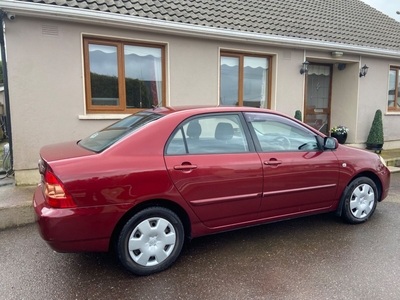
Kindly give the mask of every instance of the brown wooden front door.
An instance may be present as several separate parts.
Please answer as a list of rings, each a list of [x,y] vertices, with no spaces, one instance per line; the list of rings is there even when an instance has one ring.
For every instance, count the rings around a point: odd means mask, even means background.
[[[315,128],[325,134],[329,136],[330,120],[331,98],[332,68],[332,65],[314,64],[310,64],[308,68],[308,73],[306,73],[306,84],[305,92],[306,96],[305,109],[305,123]]]

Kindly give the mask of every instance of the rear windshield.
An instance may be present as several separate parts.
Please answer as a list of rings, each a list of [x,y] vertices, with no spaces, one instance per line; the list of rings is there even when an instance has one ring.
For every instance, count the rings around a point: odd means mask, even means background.
[[[137,130],[143,126],[149,123],[162,117],[163,115],[158,114],[151,112],[145,111],[141,111],[111,125],[98,132],[97,132],[86,138],[79,141],[78,145],[88,150],[96,152],[100,152],[110,146],[123,137]]]

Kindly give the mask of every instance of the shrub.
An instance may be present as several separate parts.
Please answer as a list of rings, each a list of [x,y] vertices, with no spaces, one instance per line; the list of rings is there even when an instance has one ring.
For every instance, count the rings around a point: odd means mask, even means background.
[[[302,119],[302,114],[300,110],[296,110],[295,113],[295,114],[294,118],[300,121],[304,121]]]
[[[383,145],[384,141],[383,127],[382,118],[382,113],[380,109],[378,109],[375,114],[371,127],[366,143],[368,149],[368,145]]]

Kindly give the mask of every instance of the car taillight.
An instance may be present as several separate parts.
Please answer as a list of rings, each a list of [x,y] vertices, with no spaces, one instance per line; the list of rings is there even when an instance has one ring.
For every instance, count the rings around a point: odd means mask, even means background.
[[[48,170],[46,170],[43,175],[43,189],[46,201],[49,206],[56,208],[66,208],[77,207],[71,196],[69,195],[64,186],[57,178],[55,175]]]

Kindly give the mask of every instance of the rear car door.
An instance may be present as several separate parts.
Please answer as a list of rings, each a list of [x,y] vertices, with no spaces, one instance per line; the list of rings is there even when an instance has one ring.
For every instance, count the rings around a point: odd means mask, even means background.
[[[322,150],[323,138],[317,135],[309,129],[286,117],[267,113],[246,113],[245,115],[257,147],[264,168],[264,186],[259,218],[272,218],[310,212],[326,210],[334,204],[339,177],[338,161],[332,150]]]
[[[204,114],[187,120],[180,124],[167,143],[164,156],[167,169],[174,184],[181,194],[204,224],[209,227],[221,227],[256,219],[261,202],[263,178],[261,161],[250,140],[249,132],[244,130],[244,119],[240,113],[220,113],[218,114]]]

